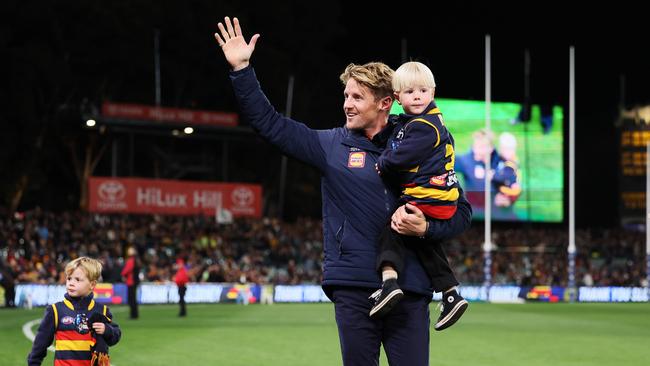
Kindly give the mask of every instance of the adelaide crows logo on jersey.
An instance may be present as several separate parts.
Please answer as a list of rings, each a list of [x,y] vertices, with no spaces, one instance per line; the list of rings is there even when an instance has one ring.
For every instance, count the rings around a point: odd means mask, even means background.
[[[349,153],[348,166],[350,168],[361,168],[365,167],[365,162],[366,152],[358,151],[356,152],[351,152]]]

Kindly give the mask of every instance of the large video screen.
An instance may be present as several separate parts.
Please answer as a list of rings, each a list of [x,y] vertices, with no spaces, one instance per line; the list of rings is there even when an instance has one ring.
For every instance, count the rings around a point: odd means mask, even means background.
[[[445,124],[455,138],[455,170],[468,199],[472,205],[475,219],[485,219],[485,176],[491,176],[491,195],[492,219],[500,221],[520,221],[561,222],[563,217],[563,112],[560,106],[546,107],[532,105],[528,111],[523,110],[520,103],[491,102],[491,131],[485,131],[485,102],[436,98],[436,102],[442,113]],[[390,113],[402,113],[401,106],[395,103]],[[489,159],[491,168],[487,169],[485,163]]]

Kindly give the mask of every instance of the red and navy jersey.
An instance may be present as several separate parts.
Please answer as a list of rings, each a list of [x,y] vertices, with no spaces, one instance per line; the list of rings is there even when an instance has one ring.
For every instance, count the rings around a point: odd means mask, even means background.
[[[456,204],[459,196],[458,181],[454,170],[455,156],[453,137],[444,124],[441,112],[432,101],[423,114],[416,116],[401,114],[397,119],[396,133],[386,149],[379,158],[377,166],[382,175],[388,178],[397,177],[402,189],[401,202],[409,202],[418,206],[427,216],[438,219],[447,219],[453,216],[456,210]]]
[[[106,330],[103,336],[107,344],[111,346],[117,343],[122,335],[119,326],[112,321],[113,316],[107,306],[98,304],[94,300],[92,294],[83,298],[71,298],[66,294],[64,300],[51,305],[46,308],[44,317],[39,327],[31,352],[28,357],[28,365],[40,365],[47,354],[47,348],[54,341],[55,352],[54,361],[54,366],[90,366],[92,356],[91,348],[97,340],[91,332],[92,327],[88,320],[94,312],[99,312],[108,318],[110,323],[106,325]]]

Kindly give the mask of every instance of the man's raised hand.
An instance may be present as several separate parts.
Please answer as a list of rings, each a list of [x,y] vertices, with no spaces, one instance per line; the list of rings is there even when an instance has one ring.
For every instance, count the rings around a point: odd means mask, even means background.
[[[235,71],[240,70],[248,66],[252,54],[255,48],[255,45],[260,35],[256,34],[252,36],[250,43],[246,43],[237,17],[233,18],[233,22],[232,24],[229,17],[225,17],[224,20],[225,26],[219,21],[218,26],[219,32],[214,34],[217,41],[223,52],[226,59],[233,69]]]

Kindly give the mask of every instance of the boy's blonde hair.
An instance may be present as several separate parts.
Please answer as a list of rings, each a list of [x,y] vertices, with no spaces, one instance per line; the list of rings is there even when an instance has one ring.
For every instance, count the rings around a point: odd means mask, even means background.
[[[394,72],[388,65],[380,62],[370,62],[363,65],[357,65],[353,63],[349,64],[340,76],[340,79],[345,87],[349,79],[353,79],[358,83],[370,89],[374,95],[376,100],[382,99],[387,96],[392,98],[393,94],[392,83]]]
[[[101,276],[102,268],[101,262],[95,259],[87,257],[80,257],[66,264],[65,270],[66,276],[70,276],[77,268],[81,268],[85,272],[87,276],[90,281],[98,281]]]
[[[436,84],[431,70],[425,65],[419,62],[406,62],[399,67],[395,72],[392,81],[392,88],[394,92],[399,92],[407,88],[422,87],[435,88]]]

